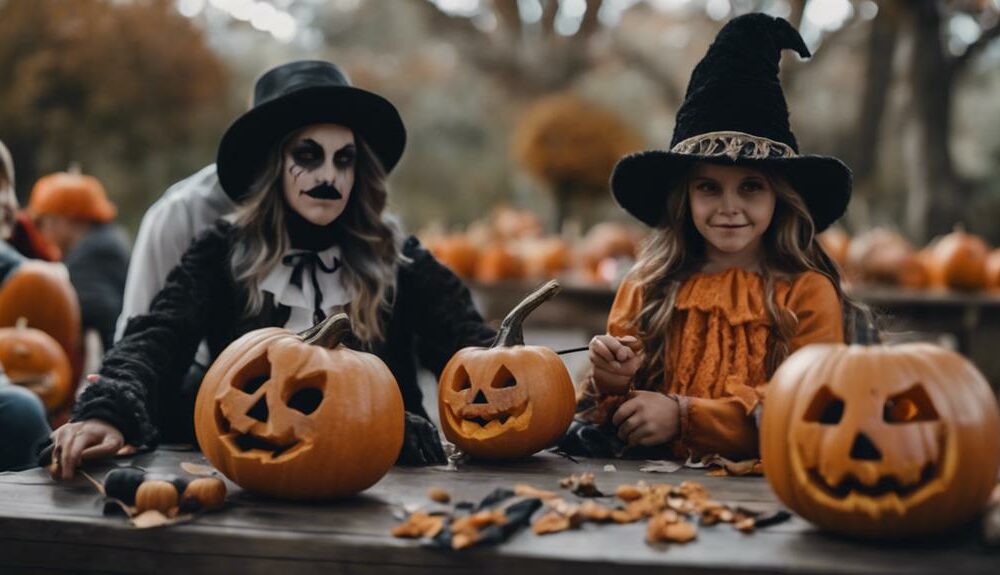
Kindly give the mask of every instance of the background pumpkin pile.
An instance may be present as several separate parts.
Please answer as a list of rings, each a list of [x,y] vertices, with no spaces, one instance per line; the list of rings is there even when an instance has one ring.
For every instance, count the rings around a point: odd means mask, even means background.
[[[583,235],[569,231],[563,235],[546,235],[538,218],[533,212],[498,206],[487,218],[472,222],[465,231],[451,233],[430,229],[421,233],[421,240],[437,258],[461,277],[485,283],[492,283],[507,280],[560,278],[572,283],[616,284],[631,266],[637,255],[642,236],[638,229],[620,223],[606,222],[595,225]]]
[[[846,278],[853,283],[892,285],[910,289],[980,291],[987,290],[1000,291],[1000,248],[991,249],[982,238],[958,229],[934,240],[922,249],[917,249],[899,233],[883,228],[876,228],[862,233],[853,238],[841,229],[834,228],[821,234],[817,237],[828,253],[845,271]]]

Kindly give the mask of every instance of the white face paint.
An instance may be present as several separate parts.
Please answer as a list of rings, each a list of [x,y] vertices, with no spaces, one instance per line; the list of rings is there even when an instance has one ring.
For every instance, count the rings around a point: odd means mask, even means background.
[[[303,128],[288,141],[282,154],[283,190],[288,205],[306,220],[315,225],[326,225],[337,219],[344,212],[354,184],[357,153],[353,130],[337,124],[315,124]]]

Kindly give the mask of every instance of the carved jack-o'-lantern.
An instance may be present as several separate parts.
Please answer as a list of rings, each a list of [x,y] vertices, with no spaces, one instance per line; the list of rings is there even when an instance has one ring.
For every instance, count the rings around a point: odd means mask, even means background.
[[[789,357],[776,372],[768,388],[761,429],[761,452],[765,473],[778,498],[799,514],[826,529],[847,534],[890,538],[944,531],[972,518],[984,505],[996,480],[1000,456],[1000,417],[991,388],[974,366],[960,355],[929,344],[863,347],[830,344],[808,346]]]
[[[71,370],[68,358],[57,341],[41,330],[29,328],[25,319],[21,317],[15,328],[0,328],[0,371],[5,371],[8,378],[12,383],[25,387],[38,395],[48,411],[55,411],[69,399],[71,388]]]
[[[198,443],[207,458],[225,475],[245,489],[277,497],[296,499],[316,499],[340,497],[360,492],[378,481],[395,462],[403,443],[404,413],[401,393],[389,369],[375,356],[338,345],[351,329],[346,314],[337,314],[300,335],[276,327],[249,332],[226,348],[204,377],[196,402],[195,424]]]
[[[522,323],[529,313],[559,290],[559,284],[554,279],[521,302],[503,321],[496,339],[490,348],[465,348],[454,355],[442,372],[439,384],[439,412],[442,429],[446,437],[463,451],[476,457],[488,459],[504,459],[528,456],[551,444],[563,434],[572,420],[575,405],[572,381],[563,362],[551,349],[537,346],[525,346],[523,342]]]
[[[14,326],[21,317],[25,318],[31,327],[45,332],[56,340],[70,358],[77,352],[81,330],[80,310],[77,296],[66,274],[59,271],[59,266],[46,262],[29,260],[22,263],[0,288],[0,326]]]

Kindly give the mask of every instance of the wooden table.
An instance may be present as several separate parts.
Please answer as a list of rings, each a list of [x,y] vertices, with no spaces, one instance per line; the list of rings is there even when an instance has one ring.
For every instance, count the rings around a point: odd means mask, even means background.
[[[363,571],[396,574],[464,573],[518,575],[533,573],[908,573],[995,573],[1000,563],[1000,554],[989,554],[969,531],[932,541],[902,545],[866,544],[823,535],[799,518],[745,536],[728,525],[702,527],[694,543],[653,548],[644,543],[645,524],[619,525],[585,525],[582,530],[542,536],[523,530],[498,547],[452,552],[423,547],[419,542],[392,538],[388,530],[397,523],[392,512],[404,503],[425,504],[427,487],[438,486],[448,490],[457,500],[479,500],[496,487],[524,483],[558,491],[558,479],[572,473],[595,472],[598,487],[610,492],[619,484],[640,481],[678,483],[686,478],[700,481],[717,501],[773,511],[778,504],[763,478],[718,478],[706,476],[704,470],[684,470],[671,474],[641,473],[637,461],[582,460],[578,463],[550,454],[503,466],[464,464],[456,473],[432,468],[394,468],[382,481],[362,495],[346,501],[323,504],[300,504],[261,499],[232,487],[226,510],[198,517],[194,522],[146,530],[130,528],[123,517],[103,517],[99,496],[85,480],[56,484],[41,469],[0,475],[0,573],[82,572],[123,573],[231,573],[245,575],[261,573],[350,573]],[[150,470],[180,473],[180,461],[205,462],[199,453],[161,450],[132,458],[131,462]],[[107,465],[90,469],[99,478],[108,469]],[[618,467],[614,473],[602,470],[608,462]]]

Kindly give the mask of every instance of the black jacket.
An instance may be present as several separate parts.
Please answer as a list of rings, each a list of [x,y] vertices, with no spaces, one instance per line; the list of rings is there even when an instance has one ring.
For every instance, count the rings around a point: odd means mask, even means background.
[[[81,326],[83,330],[94,329],[99,332],[105,352],[112,346],[117,319],[121,312],[129,260],[130,249],[123,230],[114,224],[97,224],[66,254],[63,261],[69,273],[70,279],[79,299],[81,314]]]
[[[213,358],[240,336],[252,330],[285,324],[280,310],[269,304],[258,317],[244,317],[247,290],[236,284],[231,271],[230,256],[236,228],[222,220],[194,241],[151,304],[149,313],[131,318],[122,338],[105,356],[98,381],[87,388],[74,408],[73,420],[99,418],[116,426],[131,445],[151,445],[157,440],[157,429],[176,429],[179,422],[190,422],[199,381],[185,390],[182,383],[201,340],[206,339]],[[400,386],[406,410],[426,417],[417,380],[416,358],[437,376],[454,353],[465,346],[489,345],[495,333],[475,309],[469,291],[460,280],[421,246],[415,237],[407,238],[401,252],[411,261],[399,265],[393,310],[384,312],[385,340],[370,350],[387,364]],[[190,423],[184,423],[181,436],[194,437]],[[357,341],[348,345],[358,348]]]

